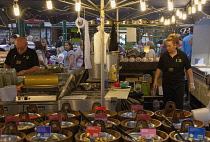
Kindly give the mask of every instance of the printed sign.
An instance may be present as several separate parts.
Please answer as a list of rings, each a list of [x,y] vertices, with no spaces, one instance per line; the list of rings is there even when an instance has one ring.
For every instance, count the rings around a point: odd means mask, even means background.
[[[193,127],[188,127],[188,136],[189,138],[200,139],[204,139],[205,137],[205,128]]]
[[[103,113],[105,114],[95,114],[95,118],[93,119],[98,120],[102,120],[107,121],[107,113]]]
[[[131,105],[131,111],[132,113],[136,113],[138,110],[142,110],[143,109],[143,105]]]
[[[17,126],[19,123],[19,116],[6,116],[5,121],[5,123],[12,122],[10,121],[16,122]]]
[[[86,129],[86,137],[100,137],[100,135],[101,127],[87,126]]]
[[[148,139],[150,139],[156,137],[156,129],[140,129],[141,137]]]
[[[95,112],[99,110],[104,110],[102,111],[106,112],[106,106],[101,106],[103,107],[96,107],[94,108]]]
[[[55,115],[50,115],[49,117],[49,121],[54,120],[59,120],[57,121],[62,122],[62,114],[57,114]]]
[[[137,114],[137,120],[138,120],[142,119],[148,121],[146,122],[151,123],[151,116],[148,114]]]
[[[39,137],[50,137],[51,129],[51,127],[49,126],[38,126],[34,129],[36,130],[36,136]]]

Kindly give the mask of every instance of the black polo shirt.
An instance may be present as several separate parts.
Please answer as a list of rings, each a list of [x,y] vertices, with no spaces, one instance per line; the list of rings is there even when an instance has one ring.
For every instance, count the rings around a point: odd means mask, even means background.
[[[185,71],[184,69],[188,70],[191,66],[186,54],[183,51],[177,50],[177,55],[176,55],[172,58],[169,54],[169,52],[167,51],[161,55],[159,62],[157,66],[157,68],[163,71],[163,83],[167,83],[171,84],[176,83],[183,82],[185,81],[184,77],[185,75]]]
[[[18,53],[16,48],[12,49],[11,49],[8,54],[5,61],[5,64],[9,65],[11,68],[15,68],[17,72],[22,71],[20,70],[25,70],[29,69],[34,66],[39,66],[39,62],[37,54],[34,49],[27,48],[26,52],[21,55]]]

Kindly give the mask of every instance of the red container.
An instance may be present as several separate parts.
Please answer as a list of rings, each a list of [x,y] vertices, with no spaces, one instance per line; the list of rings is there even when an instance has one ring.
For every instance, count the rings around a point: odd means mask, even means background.
[[[115,87],[120,87],[120,82],[116,82],[114,83],[113,83]]]

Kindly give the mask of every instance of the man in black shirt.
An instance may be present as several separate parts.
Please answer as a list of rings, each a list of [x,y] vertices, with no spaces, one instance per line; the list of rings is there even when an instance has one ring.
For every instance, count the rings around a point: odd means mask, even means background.
[[[16,48],[10,50],[7,56],[4,64],[4,68],[15,68],[18,73],[16,74],[19,75],[24,75],[31,72],[35,72],[35,71],[39,70],[39,63],[37,55],[35,51],[27,47],[27,42],[25,38],[23,37],[18,37],[15,42]]]
[[[169,101],[174,101],[178,109],[183,109],[183,98],[185,91],[185,77],[184,79],[185,73],[185,69],[189,79],[189,88],[191,92],[195,89],[194,85],[193,74],[192,72],[190,63],[185,53],[179,50],[177,50],[177,47],[179,43],[179,39],[177,35],[176,34],[173,34],[169,35],[166,41],[166,46],[167,50],[165,53],[164,52],[160,58],[155,75],[154,83],[153,86],[155,90],[157,87],[157,80],[162,70],[163,72],[163,80],[162,84],[163,88],[163,98],[165,103]]]

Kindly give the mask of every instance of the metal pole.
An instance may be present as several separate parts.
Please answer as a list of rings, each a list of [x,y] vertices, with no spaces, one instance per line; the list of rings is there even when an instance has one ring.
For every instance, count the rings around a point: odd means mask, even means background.
[[[117,27],[117,40],[119,43],[120,39],[119,36],[120,38],[119,31],[119,9],[117,7],[116,12],[116,17],[117,25],[116,23]],[[117,2],[117,0],[116,0],[116,4]]]
[[[104,69],[104,55],[105,57],[104,48],[105,48],[104,45],[104,14],[105,16],[104,11],[104,0],[101,0],[100,16],[101,21],[101,25],[100,29],[101,35],[100,34],[101,40],[101,49],[102,53],[101,58],[101,105],[104,106],[105,104],[104,95],[105,97],[104,84],[105,78],[104,74],[105,76]]]
[[[64,46],[64,42],[67,41],[67,30],[66,21],[63,21],[63,28],[62,26],[63,32],[63,44]]]

